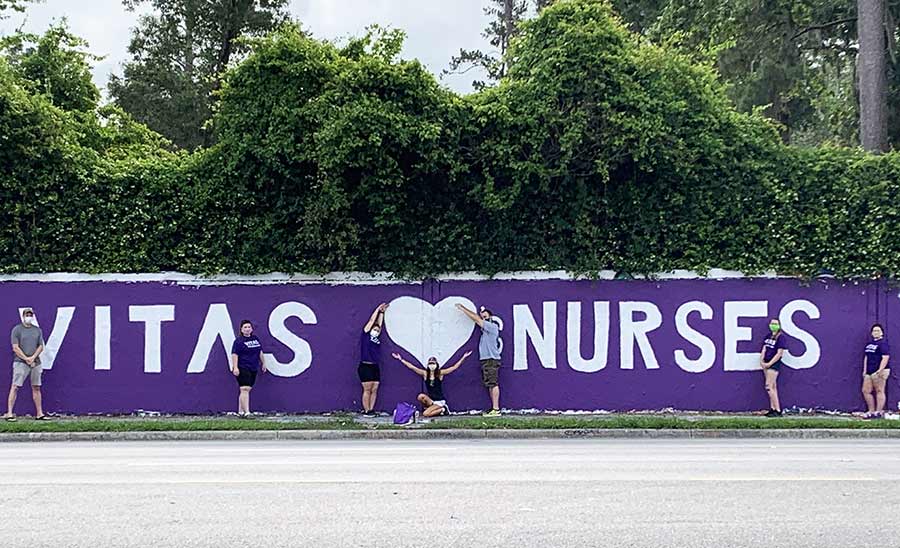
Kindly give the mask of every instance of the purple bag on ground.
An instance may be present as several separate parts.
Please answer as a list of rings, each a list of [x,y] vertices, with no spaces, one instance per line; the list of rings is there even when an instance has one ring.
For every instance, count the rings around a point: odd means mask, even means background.
[[[408,424],[414,421],[415,414],[416,410],[415,406],[405,402],[399,402],[396,407],[393,416],[393,424],[403,425]]]

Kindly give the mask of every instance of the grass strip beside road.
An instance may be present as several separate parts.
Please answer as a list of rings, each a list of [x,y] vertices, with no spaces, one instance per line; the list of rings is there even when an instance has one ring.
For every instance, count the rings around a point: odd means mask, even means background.
[[[360,429],[361,425],[354,423],[352,419],[279,421],[260,419],[231,419],[227,418],[191,419],[138,419],[96,418],[67,418],[48,421],[38,421],[27,418],[20,418],[15,422],[0,421],[0,433],[61,432],[145,432],[168,431],[228,431],[251,430],[337,430]]]
[[[447,428],[490,429],[636,429],[750,429],[754,430],[765,429],[891,429],[900,428],[900,421],[879,419],[875,420],[864,420],[847,417],[788,417],[774,418],[742,416],[738,417],[711,417],[689,418],[673,416],[641,416],[614,415],[607,417],[524,417],[508,416],[496,418],[468,417],[446,422],[436,421],[425,426],[437,429]]]
[[[614,415],[597,417],[524,416],[509,415],[497,418],[486,418],[474,416],[458,416],[437,419],[414,427],[422,429],[699,429],[900,429],[900,420],[863,420],[847,417],[785,417],[772,419],[763,417],[699,417]],[[382,422],[359,421],[352,415],[306,419],[300,417],[293,419],[252,418],[254,419],[181,417],[175,418],[62,418],[50,421],[36,421],[29,418],[21,418],[16,422],[0,422],[0,433],[31,432],[116,432],[279,430],[364,430],[405,428]]]

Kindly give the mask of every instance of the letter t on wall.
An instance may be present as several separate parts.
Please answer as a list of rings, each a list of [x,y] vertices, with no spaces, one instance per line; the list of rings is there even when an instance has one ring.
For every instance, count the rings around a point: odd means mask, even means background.
[[[161,373],[161,323],[175,320],[175,305],[131,305],[129,309],[129,322],[145,322],[144,355],[144,373]]]

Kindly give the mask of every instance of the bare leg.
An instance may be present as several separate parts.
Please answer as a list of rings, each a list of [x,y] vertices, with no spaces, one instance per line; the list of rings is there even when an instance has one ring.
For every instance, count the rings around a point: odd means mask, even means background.
[[[876,407],[875,410],[876,413],[882,413],[884,410],[886,399],[886,395],[885,391],[886,385],[886,378],[878,377],[873,382],[873,386],[875,390]]]
[[[875,400],[873,396],[873,384],[871,379],[867,374],[863,380],[862,390],[863,396],[866,402],[867,408],[867,413],[871,414],[875,412]]]
[[[363,410],[367,412],[372,410],[374,406],[374,391],[376,383],[374,382],[366,382],[362,383],[363,389],[362,402]]]
[[[433,417],[441,415],[444,411],[444,407],[437,405],[429,405],[423,412],[423,417]]]
[[[10,388],[8,399],[8,404],[7,413],[4,417],[12,417],[13,415],[14,404],[15,404],[17,397],[17,392],[19,387],[13,384]]]
[[[372,385],[370,393],[369,404],[369,411],[373,410],[376,405],[377,394],[379,385],[378,381],[371,383]]]
[[[426,409],[433,405],[433,400],[426,394],[423,393],[418,395],[417,399],[422,406]]]
[[[42,401],[41,386],[32,386],[32,397],[34,402],[36,413],[36,418],[44,416],[42,405]]]
[[[777,387],[777,380],[778,372],[771,369],[765,369],[765,385],[769,396],[771,408],[780,412],[781,408],[778,396]]]
[[[250,410],[250,400],[249,396],[251,388],[246,386],[240,387],[239,402],[239,414],[249,414]]]
[[[489,389],[492,405],[492,409],[496,410],[500,410],[500,406],[499,402],[500,396],[500,390],[499,386],[494,386]]]

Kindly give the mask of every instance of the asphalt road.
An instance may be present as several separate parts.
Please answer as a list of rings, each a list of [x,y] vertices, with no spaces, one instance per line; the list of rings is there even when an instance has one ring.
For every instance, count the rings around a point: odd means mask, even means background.
[[[562,546],[811,547],[900,546],[900,440],[753,440],[574,440],[570,441],[162,442],[0,444],[0,546],[7,547],[321,547],[558,547]]]

